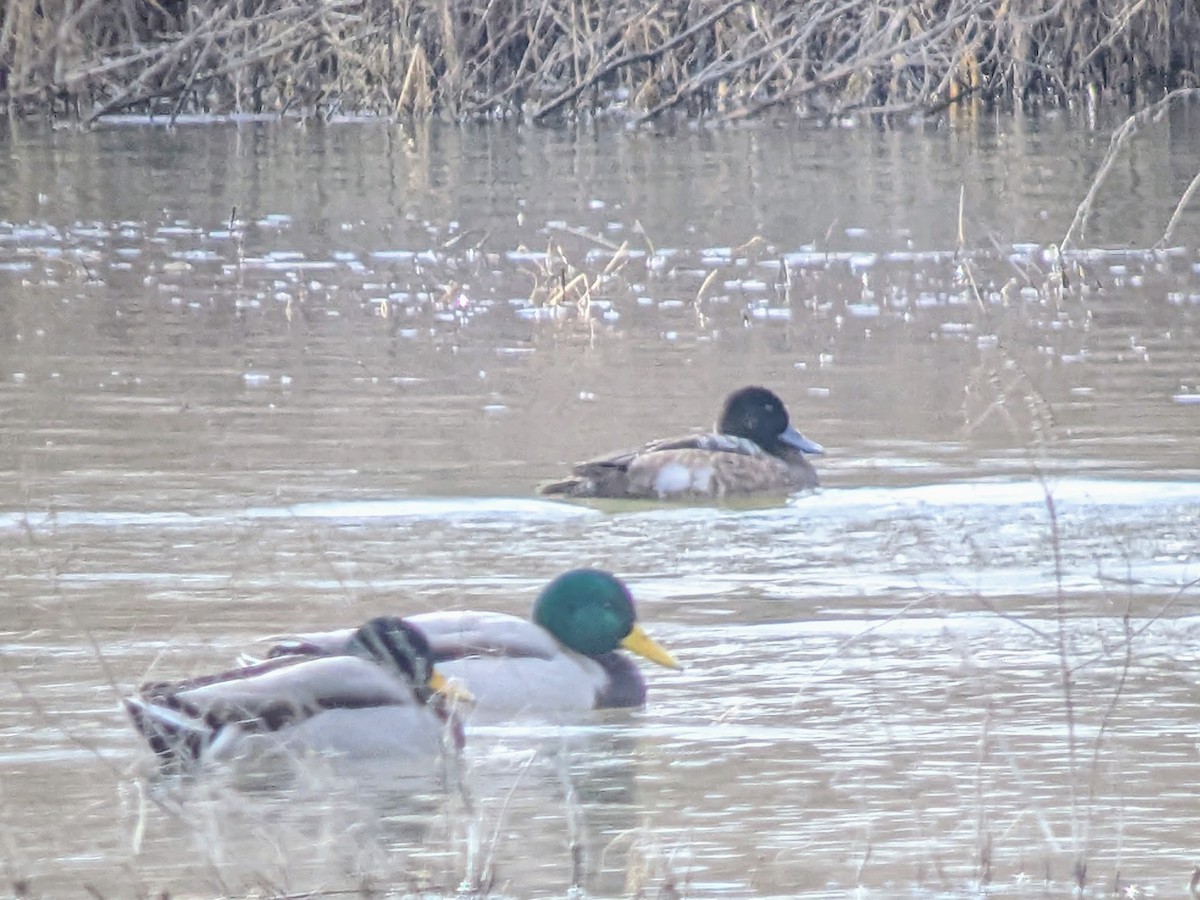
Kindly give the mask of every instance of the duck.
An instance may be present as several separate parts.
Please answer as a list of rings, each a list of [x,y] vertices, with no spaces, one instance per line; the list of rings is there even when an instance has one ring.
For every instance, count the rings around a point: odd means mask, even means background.
[[[550,717],[596,709],[640,707],[646,704],[647,686],[637,665],[622,648],[672,670],[682,668],[673,655],[644,631],[637,618],[634,599],[626,585],[610,571],[581,567],[558,575],[537,595],[529,619],[492,611],[439,611],[405,616],[428,637],[437,668],[452,680],[462,683],[473,699],[468,713],[473,721],[494,721],[522,715]],[[299,635],[275,644],[266,655],[270,659],[292,656],[334,655],[345,652],[350,631],[344,630]]]
[[[746,386],[727,395],[712,432],[655,440],[637,449],[618,452],[575,464],[570,477],[540,486],[540,494],[576,498],[613,498],[661,500],[706,500],[766,493],[785,493],[819,487],[818,475],[806,456],[824,454],[824,448],[792,427],[786,407],[776,394],[763,386]]]
[[[227,762],[276,750],[368,757],[403,755],[436,760],[446,747],[462,749],[462,726],[454,714],[454,704],[471,698],[436,669],[429,640],[419,627],[398,617],[376,617],[348,633],[341,656],[297,653],[187,680],[146,683],[122,701],[127,713],[164,768],[186,769],[210,763]]]

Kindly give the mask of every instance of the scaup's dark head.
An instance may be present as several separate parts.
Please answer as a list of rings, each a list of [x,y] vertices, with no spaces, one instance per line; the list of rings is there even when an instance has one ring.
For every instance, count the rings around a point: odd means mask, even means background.
[[[783,447],[789,447],[804,453],[819,454],[824,452],[821,445],[804,437],[801,433],[791,426],[787,410],[780,398],[771,390],[757,386],[749,386],[733,392],[726,399],[716,426],[717,430],[722,433],[751,440],[766,451],[774,453]]]

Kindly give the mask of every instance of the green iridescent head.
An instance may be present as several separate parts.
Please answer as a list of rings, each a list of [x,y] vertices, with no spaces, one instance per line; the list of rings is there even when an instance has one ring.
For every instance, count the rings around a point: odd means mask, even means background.
[[[532,619],[566,647],[587,656],[597,656],[624,647],[666,667],[681,668],[671,654],[647,636],[638,624],[633,599],[625,585],[609,572],[593,569],[576,569],[558,576],[541,592],[534,604]]]

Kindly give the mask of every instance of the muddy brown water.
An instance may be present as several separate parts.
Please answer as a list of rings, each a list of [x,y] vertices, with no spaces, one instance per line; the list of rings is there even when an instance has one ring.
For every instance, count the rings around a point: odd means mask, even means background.
[[[771,127],[656,133],[436,127],[415,132],[373,123],[186,123],[174,130],[120,121],[88,133],[9,127],[0,140],[0,523],[3,586],[0,826],[7,880],[41,896],[210,896],[384,887],[453,895],[487,883],[495,896],[771,896],[1067,894],[1081,870],[1088,890],[1184,891],[1197,858],[1200,587],[1200,213],[1185,211],[1172,241],[1155,248],[1176,201],[1200,166],[1200,118],[1186,110],[1140,134],[1112,171],[1083,233],[1060,265],[1054,249],[1096,173],[1116,121],[996,116],[895,129]],[[480,726],[470,733],[469,767],[453,790],[383,765],[306,767],[273,776],[154,779],[116,700],[138,681],[217,669],[270,633],[355,623],[374,613],[480,606],[524,614],[540,585],[566,567],[608,566],[629,580],[647,627],[686,663],[685,672],[649,671],[649,706],[570,722]],[[540,500],[533,489],[577,458],[709,424],[725,391],[754,381],[779,391],[805,434],[825,445],[822,492],[749,507],[588,507]],[[587,306],[543,304],[565,267],[595,282]]]

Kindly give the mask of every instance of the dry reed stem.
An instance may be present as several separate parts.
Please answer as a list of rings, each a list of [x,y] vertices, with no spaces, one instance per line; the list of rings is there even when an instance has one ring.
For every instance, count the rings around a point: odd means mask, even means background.
[[[1063,531],[1058,504],[1040,460],[1055,431],[1054,409],[1003,339],[996,346],[1006,366],[1017,374],[1017,379],[1004,386],[993,383],[993,408],[1003,408],[1014,394],[1019,394],[1029,413],[1029,423],[1021,427],[1010,419],[1009,426],[1014,436],[1032,438],[1031,472],[1040,486],[1048,521],[1049,542],[1053,568],[1055,613],[1053,632],[1046,632],[981,597],[980,605],[1007,621],[1027,629],[1055,651],[1063,716],[1072,861],[1072,882],[1077,893],[1087,889],[1089,865],[1094,854],[1093,831],[1108,811],[1099,807],[1102,784],[1102,752],[1109,743],[1116,713],[1126,694],[1134,660],[1134,642],[1167,613],[1180,596],[1194,588],[1200,579],[1185,585],[1139,628],[1132,627],[1133,601],[1132,591],[1120,615],[1121,639],[1115,648],[1106,642],[1092,655],[1081,658],[1065,585],[1067,573],[1063,553]],[[1076,688],[1076,675],[1085,667],[1114,661],[1117,681],[1107,697],[1090,695]],[[971,260],[965,256],[964,199],[960,192],[958,215],[959,264],[980,315],[986,323],[991,317],[971,271]],[[1114,136],[1110,154],[1114,155],[1138,126],[1134,119],[1144,122],[1163,111],[1171,96],[1128,121]],[[1084,713],[1097,713],[1098,721],[1094,734],[1086,738],[1079,732]],[[1047,820],[1038,816],[1048,842],[1058,851],[1058,842]],[[1062,291],[1062,285],[1047,277],[1040,289]],[[981,856],[981,871],[988,871],[991,849],[989,840],[986,856]],[[1096,188],[1112,160],[1108,160],[1097,180]],[[1020,778],[1014,757],[1008,766]],[[1120,547],[1120,535],[1114,535],[1114,542]],[[1127,576],[1125,584],[1132,585],[1132,578]]]
[[[618,70],[642,62],[649,62],[683,43],[699,31],[710,26],[716,21],[744,4],[748,0],[731,0],[722,7],[682,33],[672,38],[659,47],[625,55],[608,63],[593,74],[536,111],[533,115],[534,122],[543,119],[577,97],[586,90]]]
[[[1192,84],[1200,67],[1200,8],[1168,5],[1167,0],[1099,0],[1087,5],[1058,0],[1047,9],[1040,0],[820,0],[800,5],[777,0],[693,0],[686,4],[624,0],[328,0],[281,5],[270,0],[156,0],[140,6],[103,0],[0,0],[0,101],[13,113],[79,116],[88,121],[123,110],[154,114],[298,112],[325,117],[339,112],[467,118],[527,115],[537,121],[614,109],[644,121],[678,107],[689,114],[741,119],[778,108],[819,116],[857,111],[934,110],[972,96],[1014,103],[1050,99],[1134,96]]]

